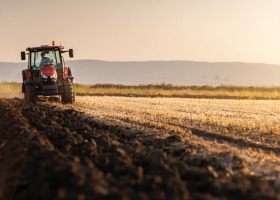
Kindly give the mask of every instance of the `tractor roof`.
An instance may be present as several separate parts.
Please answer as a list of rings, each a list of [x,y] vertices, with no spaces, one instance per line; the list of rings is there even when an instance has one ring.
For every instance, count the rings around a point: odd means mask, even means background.
[[[27,51],[31,51],[44,50],[49,50],[60,49],[64,49],[64,46],[55,46],[43,45],[39,47],[29,47],[25,50]]]

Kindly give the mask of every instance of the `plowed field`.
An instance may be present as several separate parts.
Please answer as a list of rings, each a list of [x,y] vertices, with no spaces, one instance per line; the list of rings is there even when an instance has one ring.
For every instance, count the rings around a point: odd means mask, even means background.
[[[91,199],[277,199],[280,189],[280,135],[280,105],[280,101],[191,99],[103,97],[77,97],[75,105],[62,105],[54,99],[42,99],[36,104],[28,104],[19,98],[0,98],[0,199],[6,200],[13,199],[76,199],[80,200]]]

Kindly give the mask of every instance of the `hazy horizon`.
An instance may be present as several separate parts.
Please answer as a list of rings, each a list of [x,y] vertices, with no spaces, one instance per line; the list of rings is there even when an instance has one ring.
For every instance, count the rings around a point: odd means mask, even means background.
[[[0,34],[0,62],[20,62],[20,52],[31,46],[50,44],[53,39],[58,44],[62,43],[66,48],[73,48],[76,60],[88,59],[93,60],[116,61],[162,61],[183,60],[203,62],[234,62],[255,63],[280,64],[280,13],[278,9],[280,5],[280,1],[249,0],[245,1],[215,0],[211,1],[197,0],[160,0],[138,1],[121,0],[117,1],[109,0],[93,0],[69,1],[63,0],[59,1],[51,0],[47,2],[31,0],[25,2],[18,0],[0,0],[0,22],[2,26]],[[42,15],[46,10],[47,14]]]
[[[237,62],[239,63],[225,62],[215,63],[187,61],[136,61],[138,62],[128,61],[124,62],[120,61],[115,62],[111,61],[91,60],[67,60],[66,65],[70,67],[74,75],[74,82],[77,83],[93,84],[100,83],[106,83],[132,85],[156,83],[170,83],[176,85],[215,85],[224,84],[248,86],[280,86],[280,81],[279,77],[280,71],[280,65],[245,63]],[[22,78],[21,71],[26,68],[26,63],[4,63],[0,62],[0,68],[2,72],[0,75],[0,81],[14,81],[21,82]]]
[[[111,62],[189,62],[206,63],[236,63],[253,64],[259,65],[257,64],[262,64],[278,66],[280,67],[280,64],[265,63],[259,62],[259,63],[236,61],[224,61],[226,62],[220,61],[212,61],[188,60],[104,60],[91,58],[87,59],[82,59],[68,58],[68,56],[65,60],[65,62],[78,61],[94,61]],[[20,61],[14,62],[16,61],[0,61],[0,63],[7,63],[22,64],[27,63],[26,59],[25,61],[18,60]]]

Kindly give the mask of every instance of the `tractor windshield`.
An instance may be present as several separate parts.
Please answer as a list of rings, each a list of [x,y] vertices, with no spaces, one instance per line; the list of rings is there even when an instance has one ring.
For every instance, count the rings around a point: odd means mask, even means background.
[[[30,59],[30,64],[33,70],[39,70],[42,66],[47,65],[52,65],[57,69],[62,69],[62,63],[59,50],[40,50],[42,51],[37,51],[31,52]]]

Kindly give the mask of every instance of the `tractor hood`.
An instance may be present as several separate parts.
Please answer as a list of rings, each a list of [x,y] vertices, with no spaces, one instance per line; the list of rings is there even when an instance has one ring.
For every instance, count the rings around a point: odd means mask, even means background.
[[[42,75],[44,75],[48,77],[50,77],[54,75],[56,75],[56,70],[54,66],[52,65],[48,66],[45,66],[41,67],[40,71]]]

